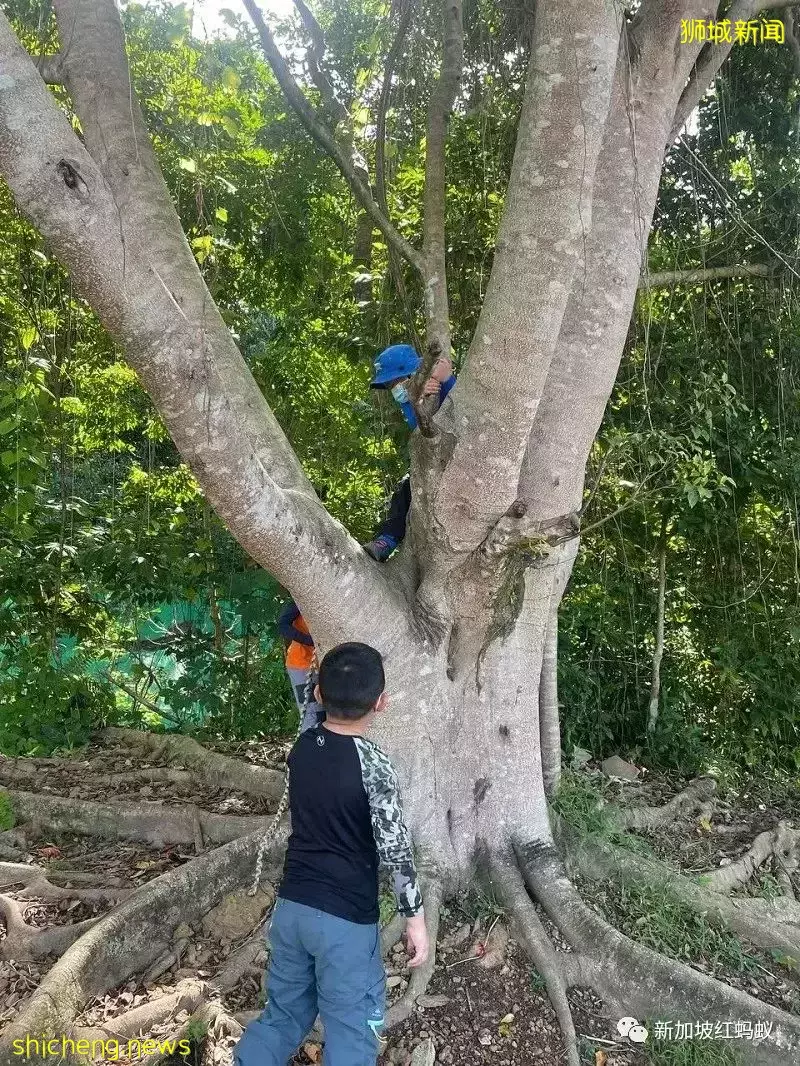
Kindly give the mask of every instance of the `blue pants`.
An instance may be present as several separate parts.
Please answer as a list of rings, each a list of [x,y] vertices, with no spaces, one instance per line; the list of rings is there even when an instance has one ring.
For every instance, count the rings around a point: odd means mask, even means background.
[[[325,1030],[324,1066],[374,1066],[379,1050],[379,1035],[383,1022],[385,983],[378,925],[360,925],[278,897],[274,910],[269,933],[271,952],[267,989],[268,1003],[261,1015],[246,1028],[234,1052],[235,1066],[285,1066],[320,1014]]]

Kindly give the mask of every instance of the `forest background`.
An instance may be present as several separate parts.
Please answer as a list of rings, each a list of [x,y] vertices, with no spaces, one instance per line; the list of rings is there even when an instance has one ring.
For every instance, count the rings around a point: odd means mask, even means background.
[[[559,664],[564,746],[568,759],[619,753],[682,771],[800,769],[800,608],[797,439],[800,356],[797,278],[799,117],[795,58],[790,46],[738,46],[690,126],[668,153],[644,278],[617,383],[590,461],[579,558],[561,611]],[[244,553],[206,504],[133,371],[74,292],[69,279],[0,187],[0,751],[44,754],[82,744],[100,723],[146,723],[231,738],[273,735],[290,730],[293,707],[273,626],[283,593]],[[389,399],[368,392],[372,359],[389,342],[416,342],[423,328],[414,278],[397,290],[381,234],[358,229],[359,208],[332,162],[315,148],[282,96],[245,20],[223,8],[227,34],[205,42],[192,36],[188,5],[129,3],[124,8],[132,75],[165,177],[210,289],[322,501],[357,539],[369,538],[406,463],[406,430]],[[475,328],[511,163],[523,71],[522,17],[476,0],[483,17],[466,18],[465,94],[452,119],[448,152],[447,225],[455,360]],[[419,228],[426,102],[431,88],[423,28],[400,63],[398,97],[387,116],[391,211],[400,233]],[[332,63],[369,102],[354,113],[354,134],[365,152],[374,151],[379,59],[388,45],[384,5],[326,0],[319,13]],[[47,36],[38,2],[19,0],[3,5],[30,37]],[[296,18],[279,24],[279,38],[297,58],[307,40]]]

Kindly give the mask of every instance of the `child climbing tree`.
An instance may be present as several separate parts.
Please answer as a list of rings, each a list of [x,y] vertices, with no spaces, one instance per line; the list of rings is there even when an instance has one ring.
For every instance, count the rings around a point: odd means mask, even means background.
[[[800,1052],[800,1020],[630,942],[587,907],[564,873],[548,814],[546,790],[557,782],[560,756],[555,682],[557,611],[578,549],[586,462],[616,376],[645,257],[665,150],[708,87],[733,44],[682,40],[682,20],[752,19],[761,5],[741,0],[722,12],[715,1],[643,0],[632,14],[610,0],[542,0],[537,4],[513,162],[482,309],[459,379],[435,417],[422,417],[413,441],[411,529],[394,564],[377,566],[320,503],[209,294],[164,184],[130,80],[120,16],[113,0],[54,0],[62,51],[32,59],[0,15],[0,168],[19,205],[72,275],[75,284],[138,373],[212,506],[247,552],[291,591],[321,651],[345,639],[373,643],[384,655],[393,706],[377,736],[402,772],[405,804],[424,877],[425,909],[434,941],[441,902],[480,875],[490,879],[547,984],[573,1066],[579,1059],[565,991],[572,983],[590,987],[625,1015],[771,1022],[768,1037],[743,1049],[753,1062],[795,1063]],[[366,169],[328,115],[340,115],[332,83],[320,67],[320,33],[310,63],[325,108],[317,110],[294,78],[254,0],[244,0],[262,47],[289,104],[319,146],[332,158],[389,250],[395,275],[405,267],[423,291],[428,345],[449,354],[445,164],[448,116],[460,98],[464,44],[461,0],[444,0],[438,75],[428,105],[422,230],[414,239],[394,226],[387,212],[382,144],[374,197]],[[167,928],[209,909],[226,890],[250,883],[257,834],[196,859],[191,877],[161,879],[79,940],[53,969],[3,1039],[70,1025],[86,996],[147,964],[147,922]],[[416,972],[390,1022],[409,1012],[431,976],[434,958]],[[538,901],[573,949],[570,954],[555,951],[532,901]],[[763,921],[754,936],[798,944],[796,927]],[[408,0],[400,8],[392,62],[414,29]],[[82,130],[80,138],[45,82],[62,84]]]

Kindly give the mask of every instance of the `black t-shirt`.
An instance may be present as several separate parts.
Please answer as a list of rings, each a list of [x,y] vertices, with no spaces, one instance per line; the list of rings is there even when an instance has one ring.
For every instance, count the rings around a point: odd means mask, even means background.
[[[338,734],[320,725],[301,734],[289,755],[289,793],[292,831],[288,844],[279,896],[362,925],[378,922],[378,870],[380,862],[392,871],[399,912],[410,917],[422,908],[410,838],[403,819],[396,775],[386,755],[367,738]]]

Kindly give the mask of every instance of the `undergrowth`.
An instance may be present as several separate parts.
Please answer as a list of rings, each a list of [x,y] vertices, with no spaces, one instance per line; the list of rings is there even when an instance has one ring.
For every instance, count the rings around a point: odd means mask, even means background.
[[[611,910],[610,919],[619,930],[638,942],[670,957],[690,963],[701,963],[715,970],[723,969],[740,973],[754,973],[759,967],[735,933],[715,928],[706,922],[703,917],[690,909],[664,884],[642,884],[620,885],[606,882],[597,888],[606,909]]]
[[[647,1048],[645,1053],[648,1066],[740,1066],[741,1059],[730,1045],[719,1041],[693,1041],[657,1042]]]

